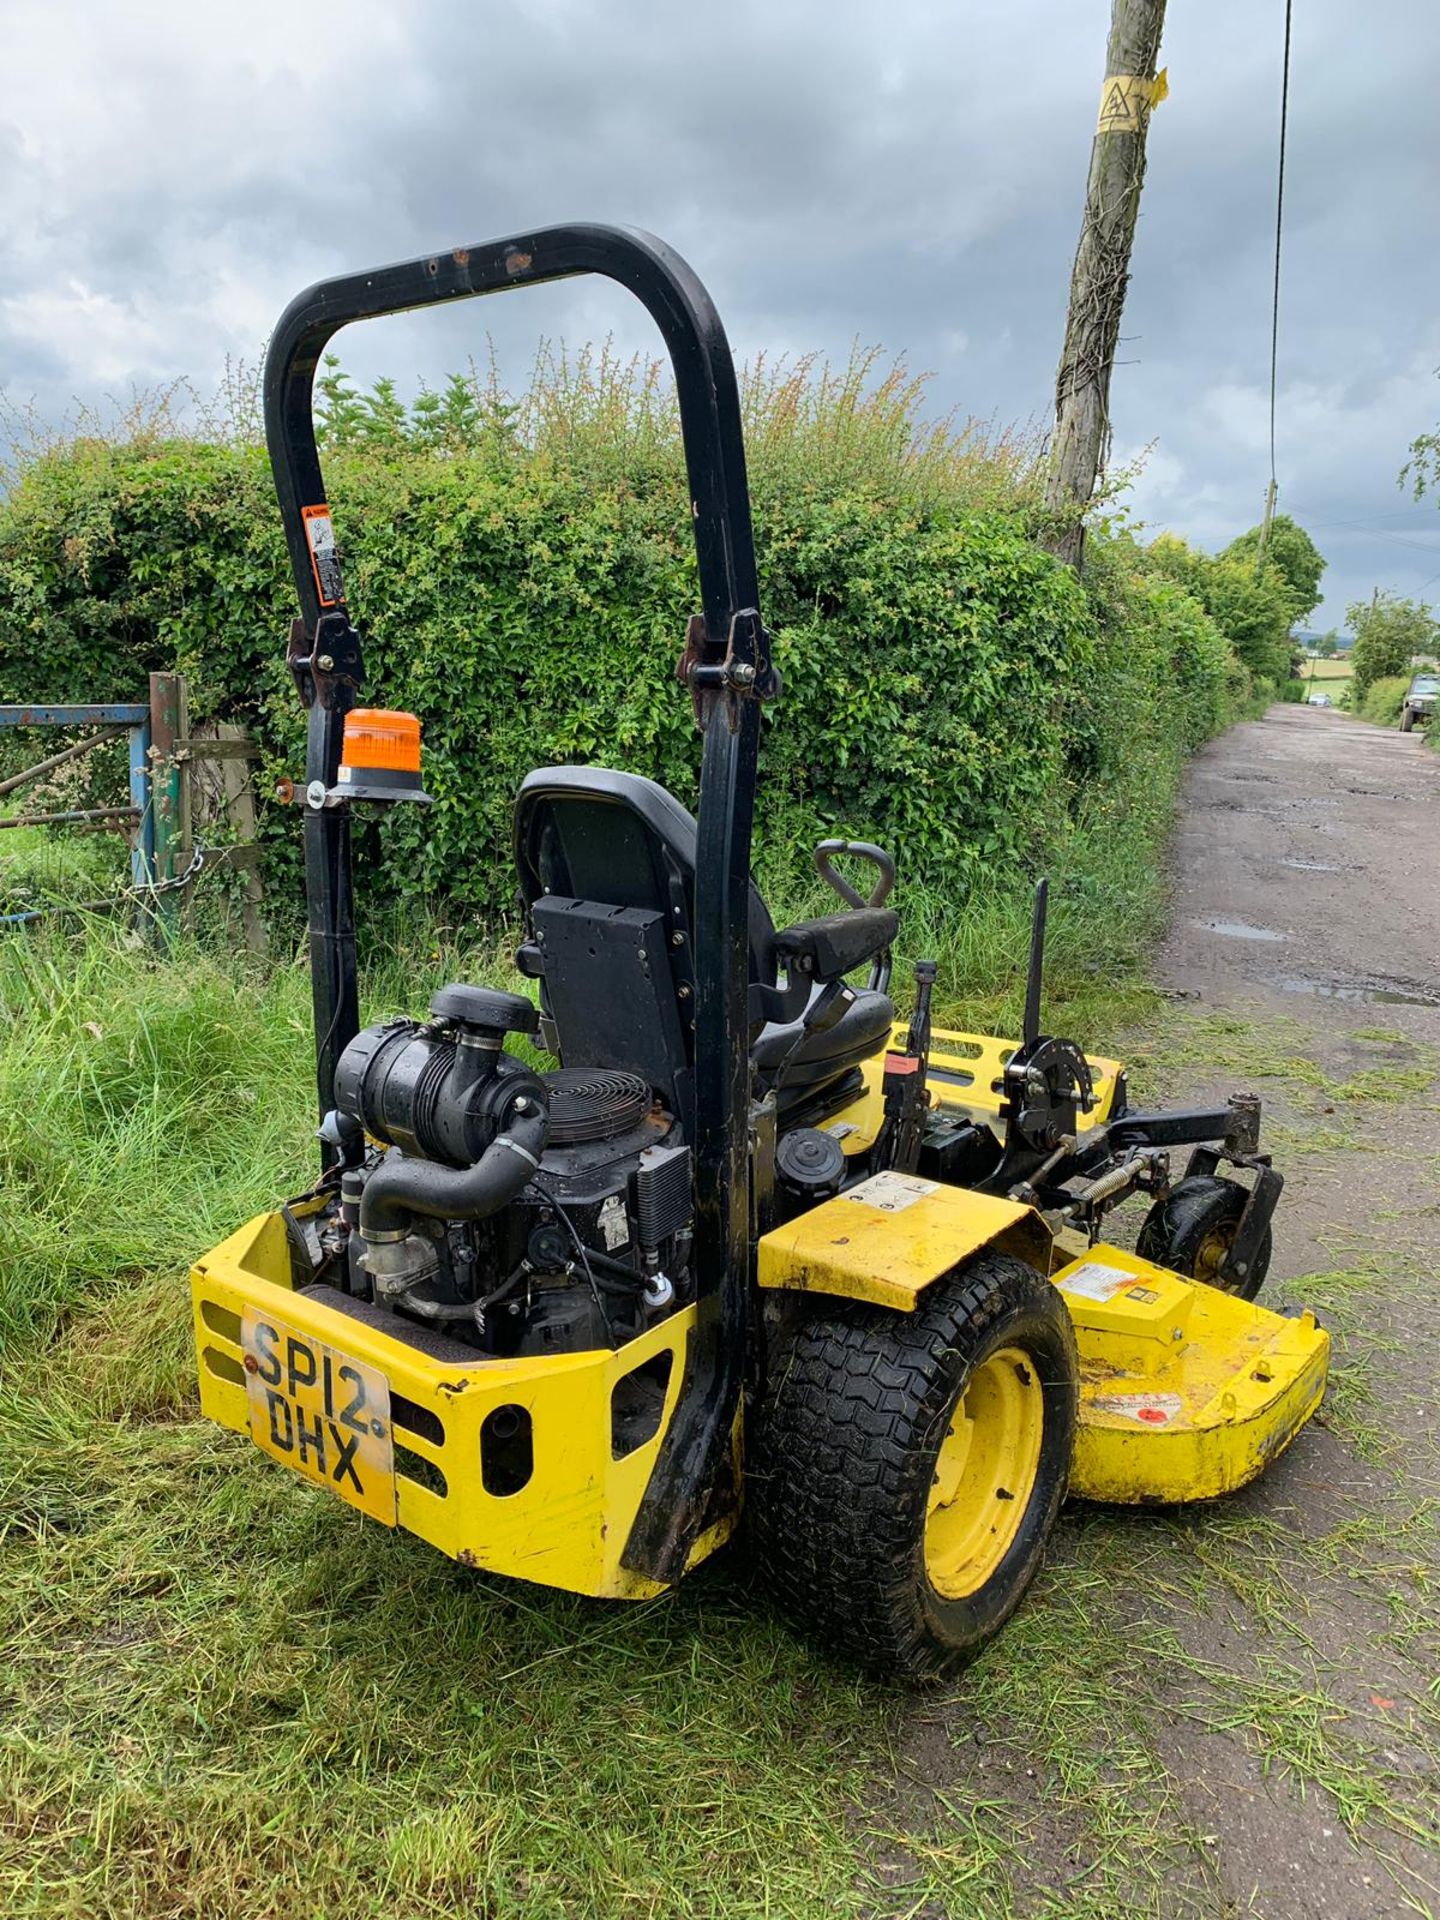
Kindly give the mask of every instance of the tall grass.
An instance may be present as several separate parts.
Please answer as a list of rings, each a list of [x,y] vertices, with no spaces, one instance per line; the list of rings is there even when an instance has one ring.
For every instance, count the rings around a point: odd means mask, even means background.
[[[126,881],[129,856],[123,839],[115,835],[65,833],[59,830],[31,827],[7,829],[0,836],[0,915],[20,914],[62,904],[80,903],[113,897]]]
[[[169,1274],[300,1177],[312,1103],[307,1094],[308,989],[300,972],[286,968],[261,981],[226,961],[195,952],[160,961],[119,925],[92,921],[81,931],[0,940],[0,1296],[0,1353],[22,1335],[45,1338],[66,1309],[157,1273]]]
[[[843,492],[858,483],[891,502],[972,510],[1028,508],[1038,503],[1042,434],[1037,426],[1016,426],[929,410],[930,376],[873,347],[855,347],[842,365],[815,354],[773,360],[761,352],[739,370],[748,470],[756,491],[801,473],[817,494]],[[680,485],[684,455],[669,363],[646,355],[623,356],[608,342],[571,351],[543,343],[524,388],[513,393],[503,385],[493,361],[486,368],[471,360],[462,380],[471,408],[457,408],[456,450],[480,439],[495,447],[498,426],[512,447],[610,482],[631,480],[638,473],[665,473]]]
[[[879,495],[927,507],[1028,509],[1038,504],[1044,432],[1038,421],[1018,425],[930,409],[931,376],[876,347],[856,344],[842,364],[815,353],[775,359],[762,352],[737,369],[751,483],[802,473],[819,492],[864,482]],[[488,454],[499,465],[539,457],[608,483],[659,474],[681,481],[683,454],[673,376],[664,357],[620,353],[609,339],[572,348],[542,339],[519,387],[505,381],[493,349],[483,361],[473,358],[437,392],[424,387],[408,402],[389,379],[367,393],[358,393],[332,358],[318,384],[318,427],[322,446],[423,446],[442,451]],[[40,461],[111,448],[160,450],[176,443],[253,449],[264,445],[260,366],[233,358],[212,390],[182,378],[52,419],[0,392],[0,491]]]
[[[1411,678],[1409,674],[1379,678],[1368,686],[1358,708],[1359,716],[1381,726],[1397,726]]]

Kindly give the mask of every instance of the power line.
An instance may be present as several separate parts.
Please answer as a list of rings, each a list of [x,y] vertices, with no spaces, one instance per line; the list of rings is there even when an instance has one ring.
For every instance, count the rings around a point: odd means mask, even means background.
[[[1357,534],[1365,539],[1383,540],[1429,554],[1436,554],[1437,548],[1433,543],[1410,538],[1381,527],[1368,526],[1363,523],[1315,520],[1306,515],[1306,528],[1315,531],[1340,530]]]
[[[1276,486],[1276,405],[1282,232],[1283,226],[1284,184],[1291,42],[1292,0],[1286,0],[1277,181],[1271,345],[1269,411],[1270,481],[1272,499]]]

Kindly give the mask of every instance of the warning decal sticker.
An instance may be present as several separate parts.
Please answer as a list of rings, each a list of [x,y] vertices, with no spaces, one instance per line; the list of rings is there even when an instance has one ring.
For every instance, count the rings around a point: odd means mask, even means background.
[[[1183,1403],[1179,1395],[1171,1393],[1130,1393],[1097,1395],[1088,1402],[1091,1409],[1131,1419],[1142,1425],[1155,1426],[1169,1425],[1182,1411]]]
[[[1118,74],[1107,76],[1103,84],[1096,132],[1100,134],[1115,132],[1137,132],[1142,129],[1150,112],[1168,96],[1168,70],[1162,70],[1152,79],[1140,76]]]
[[[625,1204],[618,1192],[607,1197],[600,1207],[597,1218],[608,1252],[613,1253],[628,1244],[630,1236]]]
[[[1056,1283],[1062,1290],[1075,1296],[1103,1303],[1139,1283],[1139,1276],[1131,1272],[1092,1260],[1078,1267],[1074,1271],[1057,1277]]]
[[[329,506],[321,505],[301,509],[319,600],[322,606],[330,607],[343,603],[344,593],[338,552]]]
[[[899,1212],[939,1190],[937,1183],[894,1172],[885,1172],[871,1177],[850,1190],[844,1197],[862,1203],[880,1211]]]

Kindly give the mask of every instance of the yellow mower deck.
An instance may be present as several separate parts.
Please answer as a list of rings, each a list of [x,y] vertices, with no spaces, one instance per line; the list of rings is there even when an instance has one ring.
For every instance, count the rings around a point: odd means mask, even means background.
[[[1075,1325],[1081,1361],[1080,1425],[1071,1475],[1071,1492],[1088,1499],[1131,1504],[1189,1502],[1232,1491],[1254,1478],[1285,1448],[1319,1405],[1325,1386],[1330,1340],[1309,1311],[1292,1320],[1101,1243],[1054,1273]]]

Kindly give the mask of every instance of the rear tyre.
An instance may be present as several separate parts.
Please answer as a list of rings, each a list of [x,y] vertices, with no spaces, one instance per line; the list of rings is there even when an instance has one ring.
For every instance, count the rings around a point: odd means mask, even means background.
[[[974,1654],[1011,1614],[1036,1573],[1068,1479],[1077,1418],[1078,1370],[1074,1333],[1061,1295],[1043,1276],[1009,1255],[986,1251],[929,1289],[912,1315],[843,1302],[828,1303],[772,1351],[769,1384],[748,1448],[745,1502],[762,1577],[792,1618],[822,1643],[876,1670],[913,1679],[935,1678]]]
[[[1273,1234],[1267,1225],[1249,1273],[1239,1283],[1223,1276],[1221,1270],[1233,1245],[1249,1192],[1237,1182],[1218,1176],[1197,1176],[1181,1180],[1147,1215],[1139,1233],[1136,1250],[1141,1258],[1245,1299],[1255,1299],[1266,1276],[1273,1252]]]

